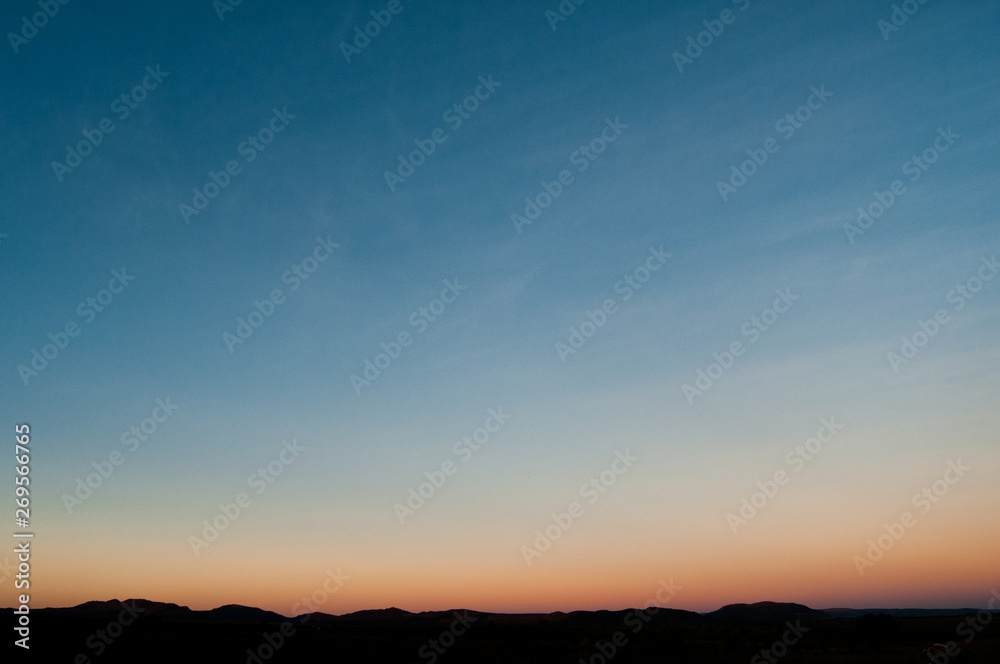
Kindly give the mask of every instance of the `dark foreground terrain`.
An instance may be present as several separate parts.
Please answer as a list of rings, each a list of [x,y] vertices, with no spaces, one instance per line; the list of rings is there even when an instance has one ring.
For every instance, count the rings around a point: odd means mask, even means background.
[[[142,600],[92,602],[71,608],[33,610],[30,615],[30,651],[14,647],[16,661],[110,664],[117,662],[226,663],[298,662],[451,663],[623,663],[816,663],[820,662],[879,663],[1000,664],[1000,614],[965,610],[920,611],[916,610],[861,611],[845,609],[818,611],[794,604],[733,605],[708,614],[666,609],[515,615],[461,611],[410,613],[396,609],[361,612],[339,616],[317,613],[290,618],[248,607],[229,606],[209,611],[193,611],[185,607]],[[953,643],[933,659],[923,652],[929,645]],[[2,610],[7,625],[15,625],[16,617],[11,609]]]

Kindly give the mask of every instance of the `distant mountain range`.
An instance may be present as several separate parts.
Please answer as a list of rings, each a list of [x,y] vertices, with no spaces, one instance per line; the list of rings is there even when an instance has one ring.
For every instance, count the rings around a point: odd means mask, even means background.
[[[713,612],[704,614],[706,618],[723,622],[781,622],[799,620],[814,621],[832,618],[827,612],[816,610],[800,604],[792,603],[759,602],[752,604],[733,604],[725,606]]]
[[[244,623],[275,623],[309,616],[310,621],[348,625],[372,625],[401,624],[423,625],[451,622],[457,612],[496,624],[541,623],[559,623],[584,626],[622,620],[637,609],[559,612],[544,614],[520,614],[492,613],[468,610],[431,611],[415,613],[397,608],[365,610],[339,615],[318,612],[291,617],[258,608],[232,604],[205,611],[197,611],[184,606],[141,599],[116,600],[90,601],[73,607],[32,609],[33,614],[75,617],[101,617],[107,614],[117,614],[128,606],[137,607],[143,617],[176,620],[214,621]],[[977,613],[978,609],[915,609],[911,608],[869,609],[837,608],[818,610],[796,603],[759,602],[751,604],[730,604],[710,613],[699,613],[677,609],[659,609],[656,621],[677,624],[750,623],[782,622],[800,620],[809,622],[859,617],[868,614],[885,614],[895,617],[959,616]],[[12,613],[14,608],[4,608],[1,613]]]

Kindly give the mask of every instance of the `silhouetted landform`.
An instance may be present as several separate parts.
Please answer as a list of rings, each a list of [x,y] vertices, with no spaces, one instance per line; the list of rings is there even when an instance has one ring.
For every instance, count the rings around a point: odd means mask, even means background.
[[[816,610],[800,604],[791,603],[760,602],[752,604],[733,604],[725,606],[713,612],[706,614],[706,617],[724,622],[780,622],[800,620],[809,621],[823,620],[831,617],[827,612]]]
[[[227,605],[205,612],[200,612],[204,619],[238,622],[280,622],[288,619],[286,617],[273,612],[251,607],[239,605]]]
[[[800,604],[768,602],[729,605],[705,614],[676,609],[556,612],[545,614],[504,614],[466,610],[411,612],[397,608],[361,611],[340,615],[317,612],[291,617],[252,607],[231,604],[203,612],[175,604],[138,599],[87,602],[74,607],[31,610],[31,651],[15,648],[16,661],[72,662],[76,664],[110,664],[116,662],[227,662],[253,664],[282,662],[359,661],[409,664],[484,663],[608,664],[681,662],[716,663],[779,662],[783,664],[833,662],[986,664],[1000,661],[1000,615],[974,609],[814,609]],[[0,610],[13,624],[13,608]]]

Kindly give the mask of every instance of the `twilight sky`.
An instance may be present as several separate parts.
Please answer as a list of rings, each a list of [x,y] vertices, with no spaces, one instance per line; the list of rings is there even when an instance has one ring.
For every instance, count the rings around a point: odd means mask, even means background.
[[[336,569],[349,578],[318,609],[333,613],[372,608],[544,611],[640,606],[671,578],[680,588],[670,605],[704,612],[730,602],[794,601],[816,606],[985,606],[1000,572],[998,409],[1000,378],[997,184],[1000,6],[987,0],[894,5],[856,0],[791,7],[777,1],[657,2],[304,2],[70,3],[34,30],[35,2],[16,0],[0,10],[7,51],[0,56],[0,257],[3,426],[27,422],[32,430],[33,601],[37,607],[135,596],[204,608],[237,602],[291,614]],[[2,604],[15,591],[5,569]]]

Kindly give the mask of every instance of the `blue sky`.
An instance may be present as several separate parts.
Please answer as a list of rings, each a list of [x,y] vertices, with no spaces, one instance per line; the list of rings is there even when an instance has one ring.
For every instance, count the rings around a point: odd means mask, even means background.
[[[348,63],[340,46],[384,4],[244,2],[220,19],[209,1],[165,8],[119,3],[65,5],[28,43],[4,54],[0,196],[4,413],[39,432],[35,460],[37,523],[62,551],[86,547],[80,566],[99,554],[89,538],[113,533],[127,552],[155,532],[165,560],[190,559],[186,536],[289,438],[306,446],[308,463],[289,468],[232,540],[232,556],[267,556],[256,548],[280,522],[296,548],[359,566],[374,550],[387,564],[418,541],[465,559],[480,545],[460,538],[470,528],[495,523],[489,549],[520,563],[518,545],[619,449],[632,448],[644,461],[598,517],[577,529],[576,556],[604,550],[600,533],[624,531],[622,561],[664,558],[676,535],[689,547],[720,529],[737,552],[723,516],[785,453],[832,414],[847,423],[840,446],[817,462],[786,513],[775,508],[759,547],[801,524],[792,504],[813,506],[802,542],[844,520],[846,541],[857,549],[952,457],[976,458],[976,472],[960,486],[962,515],[995,503],[998,291],[991,281],[959,312],[945,298],[996,252],[997,63],[994,2],[928,3],[885,40],[876,23],[891,16],[892,3],[847,2],[802,8],[774,2],[611,5],[590,0],[552,30],[543,3],[410,3]],[[499,405],[512,414],[509,424],[401,531],[391,508]],[[68,515],[60,498],[167,395],[180,407],[81,509]],[[800,299],[692,406],[681,389],[742,335],[740,326],[771,306],[780,288]],[[952,320],[896,374],[885,356],[943,307]],[[563,363],[554,347],[609,297],[620,306],[599,331]],[[413,344],[359,395],[349,379],[401,332],[413,333]],[[907,188],[881,219],[851,244],[842,228],[898,178]],[[535,222],[518,233],[510,218],[566,168],[575,180]],[[277,287],[288,299],[231,354],[222,337]],[[205,210],[185,223],[178,208],[232,159],[243,169]],[[448,138],[392,193],[383,174],[439,127]],[[116,128],[60,183],[51,166],[107,116]],[[82,331],[27,385],[17,369],[70,321]],[[724,202],[715,185],[771,137],[780,148]],[[679,73],[673,55],[727,7],[736,19]],[[626,303],[614,287],[660,246],[673,257]],[[76,311],[124,266],[135,279],[89,324]],[[608,118],[628,126],[585,171],[577,172],[570,155],[602,132]],[[318,236],[340,245],[295,292],[281,276],[312,253]],[[424,332],[416,333],[409,316],[439,296],[447,279],[467,287]],[[126,118],[117,119],[110,104],[143,80],[147,66],[169,73]],[[961,137],[914,183],[900,169],[933,144],[941,127]],[[269,123],[275,108],[295,117],[251,163],[238,146]],[[807,102],[813,86],[833,93],[792,136],[782,139],[774,124]],[[474,92],[482,76],[501,83],[456,130],[441,115]],[[957,595],[937,588],[930,603],[973,603],[990,595],[969,583]],[[863,585],[842,595],[801,593],[819,602],[864,604],[873,594]],[[17,1],[0,12],[5,34],[37,6]],[[959,537],[994,554],[997,546],[970,523]],[[521,604],[567,609],[559,594]],[[716,600],[692,588],[691,607]],[[848,553],[832,561],[855,574]]]

